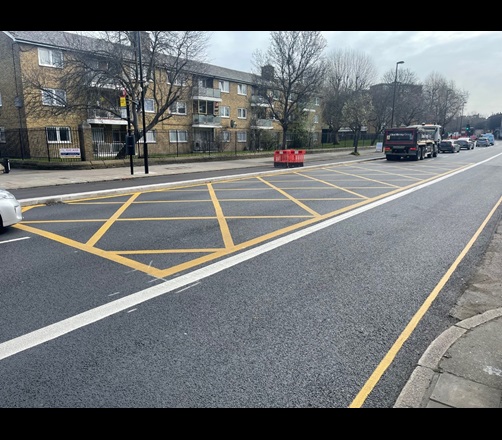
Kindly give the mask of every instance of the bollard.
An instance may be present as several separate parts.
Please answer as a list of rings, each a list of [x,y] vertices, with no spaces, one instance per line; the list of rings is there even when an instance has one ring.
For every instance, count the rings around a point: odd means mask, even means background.
[[[3,159],[4,173],[9,173],[10,171],[10,160],[7,158],[5,158]]]

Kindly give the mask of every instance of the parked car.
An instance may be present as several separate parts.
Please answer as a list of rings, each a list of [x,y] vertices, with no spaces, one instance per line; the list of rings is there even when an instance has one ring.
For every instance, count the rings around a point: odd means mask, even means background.
[[[492,133],[485,133],[481,135],[483,136],[481,137],[485,137],[489,139],[490,145],[494,145],[495,141],[494,136]]]
[[[460,150],[460,144],[457,143],[457,140],[453,139],[444,139],[439,143],[438,150],[441,153],[448,152],[453,153],[457,152],[457,154]]]
[[[465,137],[461,137],[463,138],[459,138],[455,141],[460,145],[460,149],[465,149],[470,150],[475,148],[476,143],[475,139],[474,142],[471,138]]]
[[[23,216],[20,204],[13,194],[6,190],[0,188],[0,231],[23,220]]]
[[[476,142],[478,143],[476,145],[479,147],[488,147],[491,145],[489,139],[486,137],[482,136],[478,138]]]

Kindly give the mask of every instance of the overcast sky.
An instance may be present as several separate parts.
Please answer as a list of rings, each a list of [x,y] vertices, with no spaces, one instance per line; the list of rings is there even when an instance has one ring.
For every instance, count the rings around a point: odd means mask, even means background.
[[[326,56],[334,50],[350,50],[362,53],[371,59],[378,71],[377,82],[381,80],[382,75],[390,70],[394,72],[397,61],[405,61],[399,68],[406,68],[416,75],[419,81],[425,81],[430,74],[435,73],[444,77],[448,82],[453,81],[456,88],[469,93],[468,101],[464,109],[464,115],[479,114],[485,117],[502,112],[502,31],[321,31],[327,40]],[[254,72],[253,55],[255,50],[267,51],[270,41],[270,31],[210,31],[211,35],[208,53],[208,62],[218,66],[248,72]]]

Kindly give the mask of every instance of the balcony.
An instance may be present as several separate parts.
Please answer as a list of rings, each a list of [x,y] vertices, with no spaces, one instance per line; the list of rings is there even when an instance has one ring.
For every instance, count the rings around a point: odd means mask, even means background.
[[[256,129],[265,129],[263,130],[272,129],[273,127],[273,121],[269,119],[259,119],[255,121],[254,125],[251,126],[251,128]]]
[[[221,90],[219,89],[210,88],[202,87],[194,87],[193,92],[193,99],[203,99],[217,101],[221,101]]]
[[[114,113],[110,111],[103,109],[88,109],[87,122],[90,124],[106,124],[123,125],[127,125],[127,117],[125,108],[116,109],[116,112],[121,114],[121,117],[119,117]]]
[[[220,116],[208,115],[194,114],[196,115],[193,115],[193,127],[212,128],[220,128],[221,126],[221,118]]]
[[[250,101],[251,106],[269,107],[269,104],[266,98],[262,96],[258,95],[252,95]]]

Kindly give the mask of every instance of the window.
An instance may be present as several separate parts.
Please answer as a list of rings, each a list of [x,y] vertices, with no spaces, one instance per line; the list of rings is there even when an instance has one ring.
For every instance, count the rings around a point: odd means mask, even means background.
[[[314,105],[316,106],[320,106],[320,98],[318,97],[317,96],[314,100]]]
[[[230,107],[228,106],[221,106],[220,109],[220,116],[222,117],[229,118],[230,116]]]
[[[213,88],[213,79],[208,77],[202,77],[198,79],[198,86],[200,87],[209,88]]]
[[[0,127],[0,143],[6,143],[5,127],[4,129],[4,127]]]
[[[109,69],[109,64],[107,60],[100,59],[96,59],[90,62],[91,65],[94,70],[108,71]]]
[[[238,108],[238,118],[241,119],[246,119],[247,117],[247,109],[243,108]]]
[[[229,93],[229,81],[225,81],[221,80],[219,82],[219,87],[220,91],[225,93]]]
[[[247,132],[243,131],[239,131],[241,132],[237,132],[237,141],[240,142],[247,142]]]
[[[153,131],[147,131],[146,136],[146,142],[149,143],[156,143],[156,130],[151,130]],[[140,142],[143,142],[143,138],[141,136]]]
[[[231,142],[230,141],[230,132],[228,131],[222,131],[221,134],[221,138],[222,142],[227,143]]]
[[[314,115],[313,118],[313,122],[314,124],[318,124],[319,122],[319,117],[318,115]]]
[[[186,75],[181,73],[181,72],[176,71],[174,72],[168,72],[167,75],[167,82],[168,84],[172,83],[176,86],[185,86],[187,83],[188,79]],[[174,76],[174,80],[173,82],[173,78]]]
[[[173,103],[170,108],[171,113],[174,114],[186,115],[187,114],[186,103],[184,102],[178,101],[174,103]]]
[[[56,89],[46,89],[42,91],[42,101],[43,105],[54,106],[65,106],[66,102],[66,93],[64,90]]]
[[[193,103],[193,112],[194,114],[211,115],[217,115],[219,112],[219,104],[218,102],[202,100],[194,100]]]
[[[47,139],[48,143],[71,143],[71,133],[69,127],[46,127]]]
[[[188,142],[188,131],[184,130],[170,130],[169,133],[169,139],[171,143],[177,143],[175,142],[184,143]]]
[[[238,84],[238,94],[241,95],[247,95],[247,85],[245,84]]]
[[[43,48],[39,48],[38,51],[39,65],[44,66],[54,67],[61,68],[63,67],[63,55],[62,51]]]
[[[198,112],[200,114],[206,114],[207,112],[207,101],[199,101]]]
[[[144,101],[145,113],[153,113],[155,112],[154,101],[153,99],[146,99],[145,97]]]

